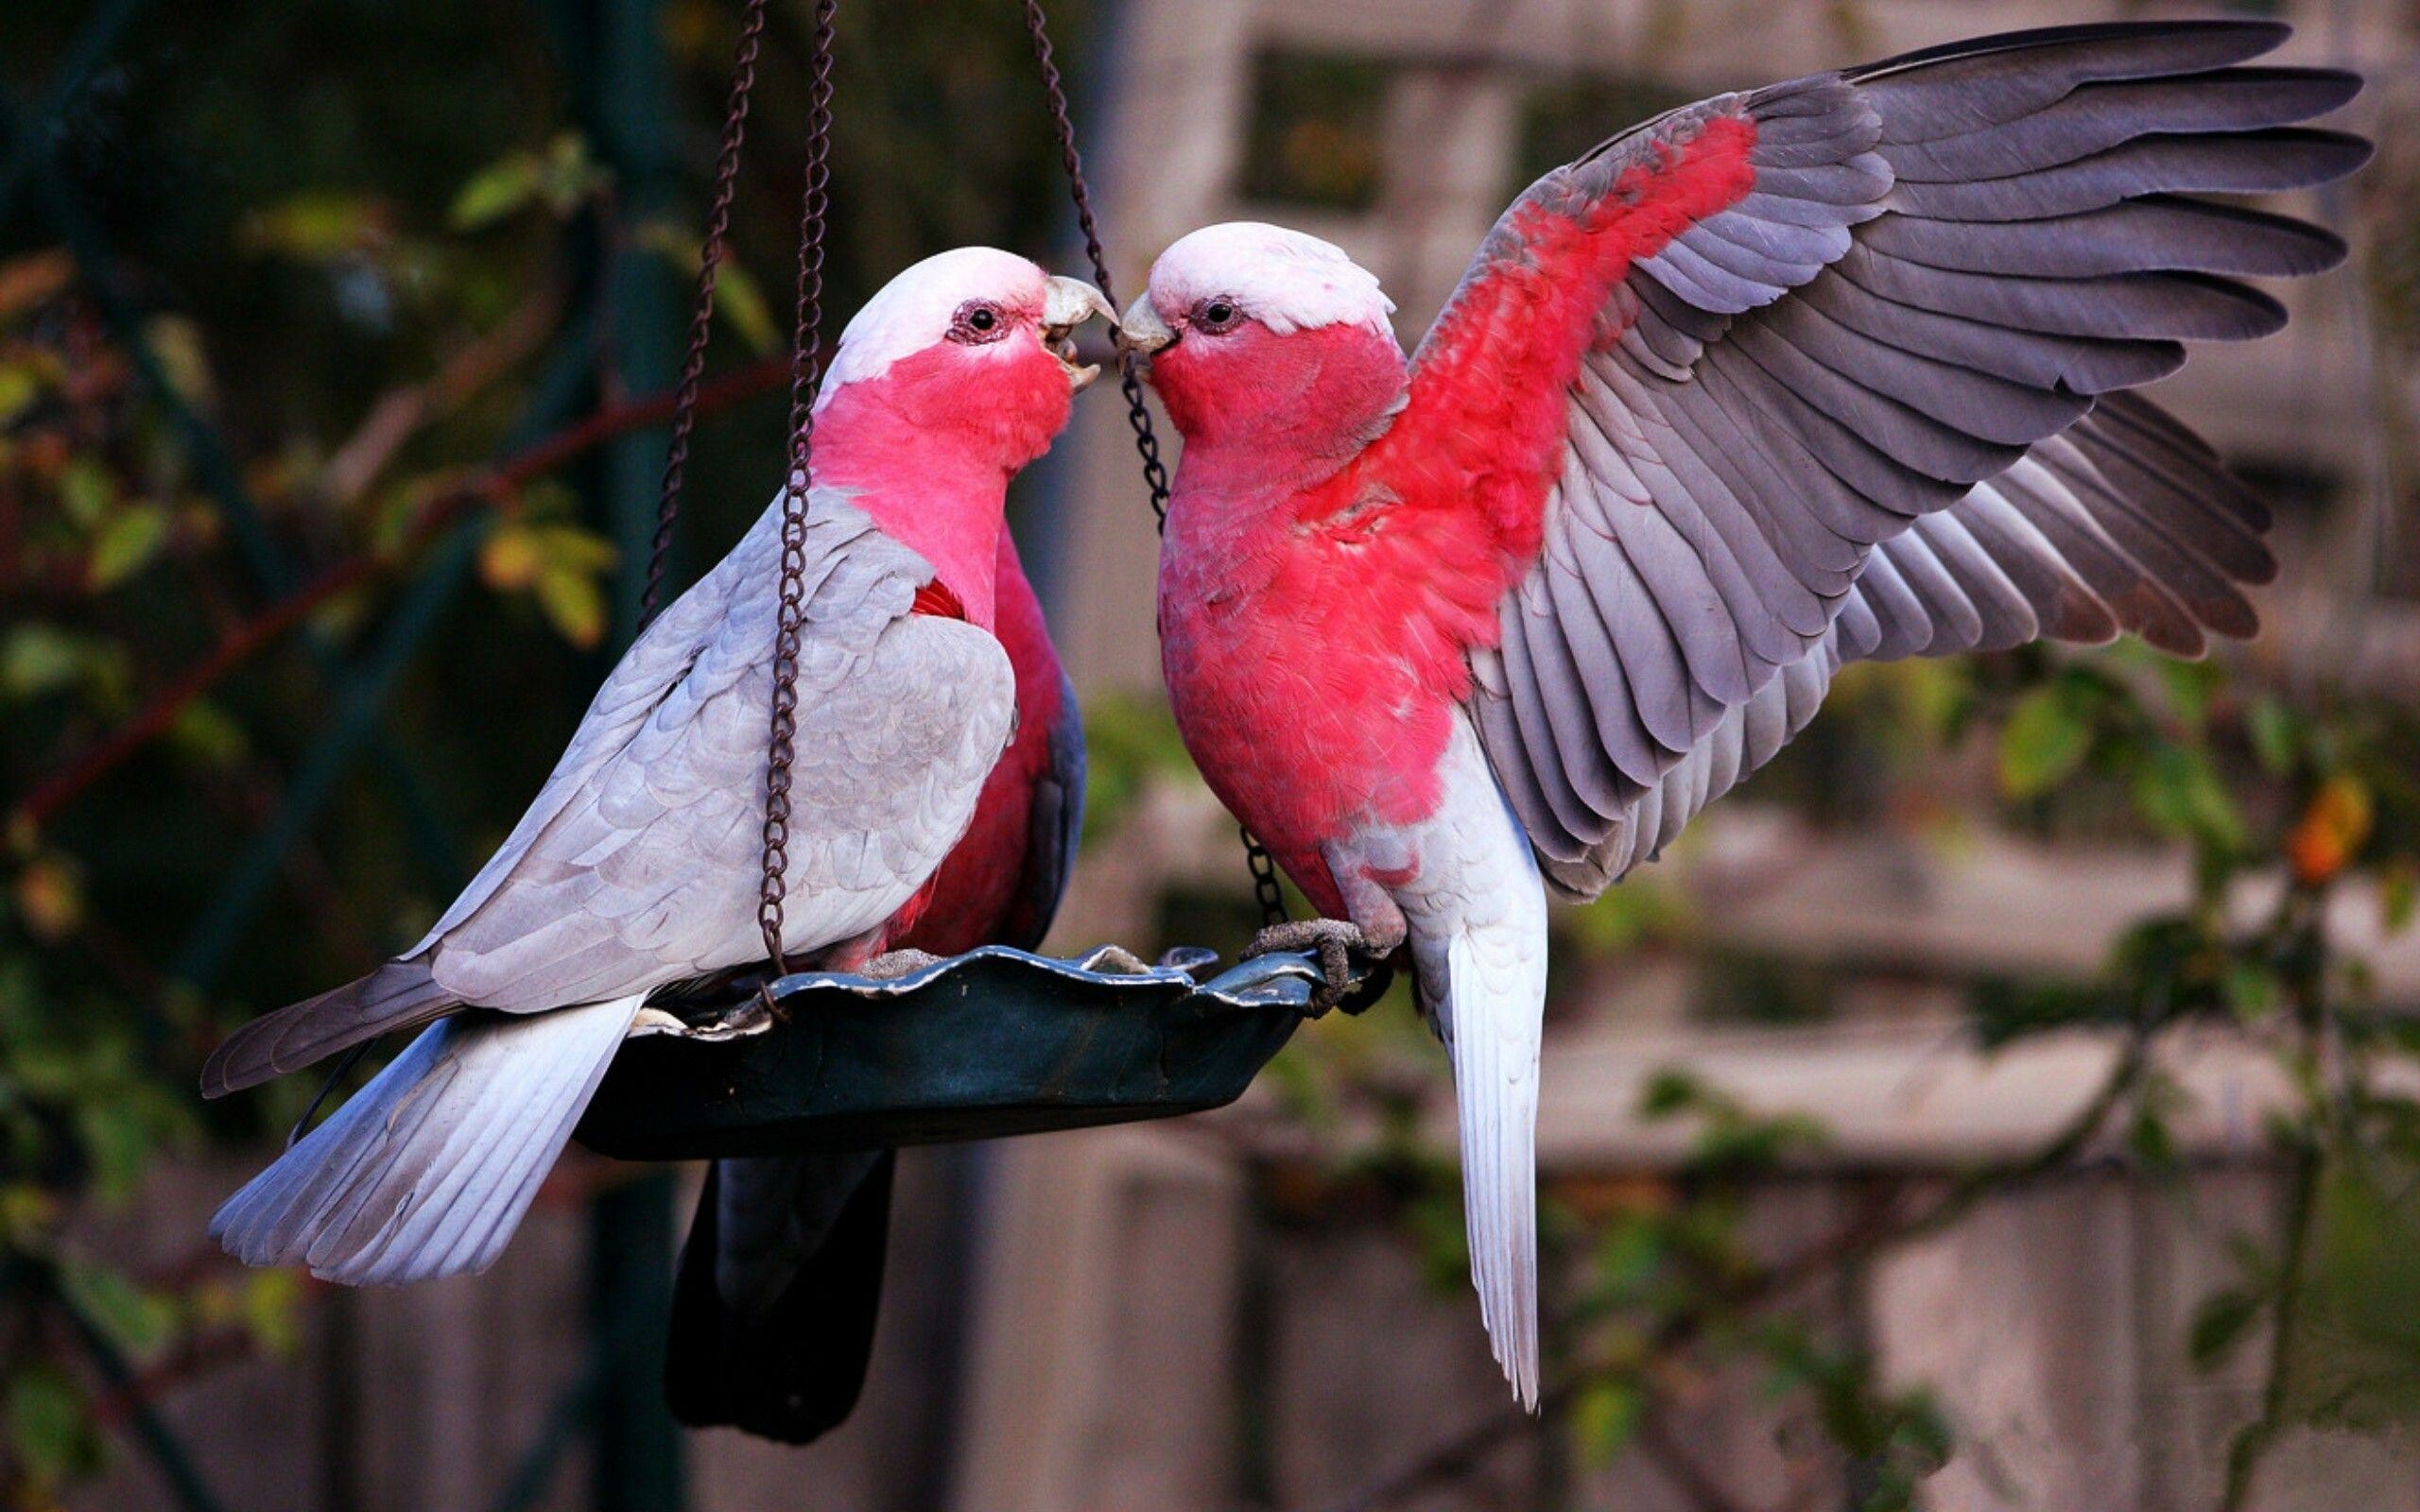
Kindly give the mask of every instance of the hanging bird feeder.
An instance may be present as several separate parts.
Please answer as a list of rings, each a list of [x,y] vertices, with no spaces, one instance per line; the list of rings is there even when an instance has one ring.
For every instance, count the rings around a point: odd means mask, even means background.
[[[1068,961],[990,946],[890,981],[810,971],[744,988],[735,1005],[673,1013],[652,1008],[618,1053],[577,1132],[583,1144],[621,1160],[680,1160],[945,1143],[1178,1116],[1231,1103],[1305,1020],[1324,1013],[1320,963],[1291,952],[1260,955],[1201,981],[1217,957],[1204,950],[1147,967],[1111,947]],[[1384,969],[1364,977],[1338,1007],[1357,1012],[1385,990]]]
[[[779,948],[782,921],[799,615],[801,556],[785,550],[774,644],[775,683],[759,915],[769,965],[651,1005],[619,1051],[576,1133],[588,1147],[623,1160],[678,1160],[934,1143],[1176,1116],[1232,1103],[1303,1022],[1334,1007],[1356,1013],[1383,994],[1391,976],[1384,964],[1355,956],[1343,984],[1331,980],[1317,955],[1286,951],[1257,955],[1219,971],[1215,952],[1179,949],[1153,966],[1109,946],[1068,960],[991,946],[889,979],[790,970]],[[746,4],[671,426],[656,536],[641,606],[643,622],[658,606],[685,471],[766,9],[765,0]],[[835,0],[820,0],[814,10],[806,180],[802,211],[784,541],[803,530],[821,353],[818,335],[829,198]],[[1113,289],[1040,0],[1025,0],[1025,18],[1093,275],[1105,295]],[[1120,356],[1122,387],[1152,507],[1164,524],[1168,482],[1131,357]],[[1244,836],[1263,919],[1281,923],[1286,908],[1268,853]]]

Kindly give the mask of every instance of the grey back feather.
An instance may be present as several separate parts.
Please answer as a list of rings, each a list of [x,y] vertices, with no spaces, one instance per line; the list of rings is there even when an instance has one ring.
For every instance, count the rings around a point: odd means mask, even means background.
[[[254,1083],[372,1036],[468,1005],[524,1013],[615,998],[763,958],[756,919],[781,515],[776,500],[739,544],[638,639],[601,686],[552,775],[501,848],[417,947],[363,981],[252,1022],[220,1047],[204,1077],[214,1094]],[[817,490],[809,505],[785,918],[785,949],[803,954],[861,936],[890,917],[924,884],[969,823],[983,782],[1013,729],[1014,683],[1007,655],[988,632],[958,621],[909,613],[914,593],[934,576],[922,556],[882,533],[842,492]]]

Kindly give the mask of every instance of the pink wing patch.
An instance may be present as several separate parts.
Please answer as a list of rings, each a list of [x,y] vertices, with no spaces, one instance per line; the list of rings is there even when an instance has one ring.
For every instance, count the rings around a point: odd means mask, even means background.
[[[1514,207],[1498,233],[1518,255],[1497,258],[1469,276],[1422,348],[1405,413],[1369,458],[1402,492],[1442,489],[1477,505],[1494,525],[1506,574],[1488,588],[1490,602],[1539,551],[1544,501],[1560,467],[1568,414],[1566,393],[1588,349],[1609,345],[1620,334],[1604,323],[1609,301],[1634,264],[1662,250],[1688,228],[1736,204],[1754,189],[1755,125],[1741,116],[1713,118],[1688,142],[1655,146],[1652,160],[1624,171],[1611,195],[1595,199],[1574,217],[1529,198]]]

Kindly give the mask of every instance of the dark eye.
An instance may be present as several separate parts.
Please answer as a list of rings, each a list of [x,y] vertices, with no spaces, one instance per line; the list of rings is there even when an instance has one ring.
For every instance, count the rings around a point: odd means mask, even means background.
[[[980,344],[995,339],[1007,330],[1006,320],[998,307],[987,301],[977,301],[963,304],[955,314],[950,334],[951,339],[969,344]]]
[[[1210,335],[1222,334],[1235,328],[1242,318],[1241,311],[1231,298],[1214,297],[1198,304],[1191,323],[1195,329]]]

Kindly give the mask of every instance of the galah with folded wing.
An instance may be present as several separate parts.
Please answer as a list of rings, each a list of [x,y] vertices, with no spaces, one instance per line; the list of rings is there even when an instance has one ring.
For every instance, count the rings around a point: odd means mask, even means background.
[[[649,992],[764,958],[757,911],[782,538],[778,498],[737,546],[640,636],[607,679],[536,800],[498,851],[420,944],[359,981],[252,1022],[218,1047],[202,1075],[207,1095],[234,1091],[394,1029],[422,1028],[412,1044],[337,1112],[222,1206],[212,1232],[247,1263],[304,1264],[321,1278],[349,1283],[405,1282],[484,1269],[504,1247]],[[1007,482],[1050,445],[1091,370],[1072,364],[1068,332],[1107,304],[1093,288],[1001,251],[966,248],[924,261],[894,278],[847,326],[819,400],[814,474],[799,552],[804,582],[782,950],[791,960],[852,970],[911,930],[1013,731],[1014,677],[995,627],[995,563]]]

